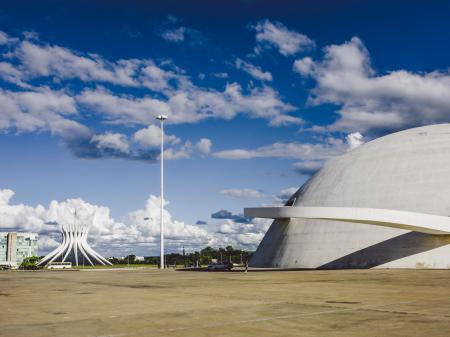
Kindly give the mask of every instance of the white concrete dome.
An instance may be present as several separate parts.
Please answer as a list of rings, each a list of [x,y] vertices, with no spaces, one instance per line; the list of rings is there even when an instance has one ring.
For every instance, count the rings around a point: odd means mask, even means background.
[[[450,124],[438,124],[406,130],[373,140],[329,162],[300,188],[290,199],[293,206],[340,207],[371,208],[415,212],[450,217]],[[251,266],[297,268],[369,268],[373,267],[388,268],[450,268],[450,235],[439,236],[394,228],[325,220],[291,219],[289,220],[275,220],[266,234],[251,261]]]

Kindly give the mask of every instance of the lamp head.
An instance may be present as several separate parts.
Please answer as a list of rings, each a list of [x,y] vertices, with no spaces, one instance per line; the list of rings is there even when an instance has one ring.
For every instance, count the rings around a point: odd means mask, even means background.
[[[167,119],[168,117],[165,115],[159,115],[155,118],[161,121],[163,121]]]

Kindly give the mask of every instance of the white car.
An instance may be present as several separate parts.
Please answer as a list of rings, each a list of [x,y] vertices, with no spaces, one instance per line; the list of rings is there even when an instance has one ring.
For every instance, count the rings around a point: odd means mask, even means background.
[[[231,263],[225,262],[223,263],[215,263],[208,265],[207,270],[212,271],[220,271],[218,270],[224,271],[228,271],[232,269],[233,268],[233,264]]]

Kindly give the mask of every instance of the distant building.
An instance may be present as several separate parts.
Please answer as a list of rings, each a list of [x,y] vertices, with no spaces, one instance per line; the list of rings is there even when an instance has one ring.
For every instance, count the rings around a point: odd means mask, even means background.
[[[14,265],[16,264],[20,264],[26,257],[37,256],[38,252],[38,234],[36,233],[24,232],[26,233],[6,232],[0,232],[0,263],[4,263],[8,262]]]

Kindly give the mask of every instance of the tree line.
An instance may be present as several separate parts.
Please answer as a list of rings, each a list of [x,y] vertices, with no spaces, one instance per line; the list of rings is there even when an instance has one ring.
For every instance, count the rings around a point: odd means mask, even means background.
[[[187,253],[171,253],[165,255],[165,261],[166,265],[182,265],[188,267],[212,264],[213,262],[220,263],[224,263],[243,264],[251,258],[252,252],[239,249],[234,249],[231,245],[224,248],[215,249],[209,246],[201,250]],[[114,264],[147,264],[158,265],[160,262],[160,256],[150,256],[144,257],[144,260],[136,260],[136,255],[133,254],[120,258],[113,257],[108,260]]]

